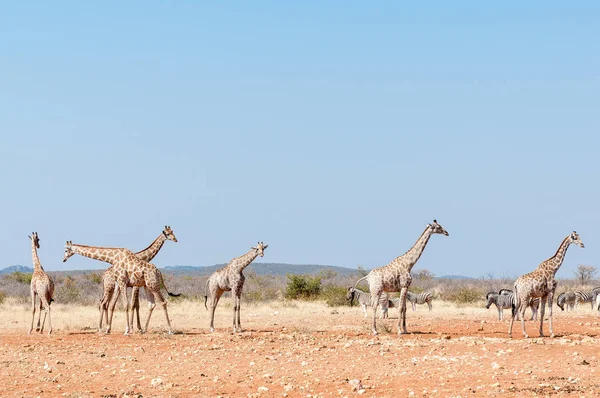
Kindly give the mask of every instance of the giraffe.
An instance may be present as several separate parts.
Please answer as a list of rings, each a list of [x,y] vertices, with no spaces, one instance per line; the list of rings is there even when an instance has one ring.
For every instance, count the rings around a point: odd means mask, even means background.
[[[252,247],[250,251],[240,257],[234,258],[225,267],[214,272],[206,282],[205,308],[208,309],[207,304],[208,297],[210,297],[210,307],[211,312],[210,323],[210,332],[214,332],[214,315],[217,304],[222,294],[226,291],[232,291],[234,299],[233,333],[242,332],[240,320],[240,305],[241,295],[245,279],[243,272],[244,268],[250,264],[257,256],[264,257],[264,250],[269,246],[259,241],[257,247]]]
[[[155,305],[155,299],[162,305],[168,325],[169,334],[173,334],[167,310],[167,303],[161,293],[161,287],[164,286],[170,296],[174,296],[168,290],[164,284],[162,275],[156,266],[140,259],[136,257],[134,253],[127,249],[123,248],[113,248],[89,246],[74,244],[70,241],[66,241],[65,251],[63,262],[67,261],[72,255],[77,254],[86,257],[109,263],[114,267],[114,273],[118,290],[117,296],[123,292],[123,302],[126,312],[126,325],[125,335],[128,335],[131,330],[130,325],[133,321],[133,312],[131,312],[131,323],[130,320],[130,305],[128,299],[127,287],[143,287],[152,294],[147,296],[149,303],[149,311],[144,330],[147,330],[151,315]],[[112,314],[112,308],[109,308],[107,331],[108,334],[111,328]]]
[[[400,303],[398,323],[398,334],[407,333],[406,324],[406,297],[412,278],[410,274],[411,270],[420,257],[432,234],[442,234],[448,237],[448,233],[435,219],[432,224],[427,224],[426,228],[414,245],[404,254],[396,258],[386,266],[373,269],[367,275],[356,282],[355,287],[362,280],[366,279],[369,285],[369,289],[371,293],[371,303],[373,315],[372,322],[372,333],[377,336],[376,323],[376,312],[380,297],[383,292],[400,292]]]
[[[32,256],[34,268],[30,287],[32,307],[32,319],[30,328],[28,334],[32,333],[35,316],[36,296],[39,296],[40,302],[36,331],[43,332],[46,316],[48,317],[49,325],[48,334],[52,334],[51,314],[50,305],[53,300],[54,287],[54,283],[52,279],[44,270],[38,256],[37,249],[40,248],[40,240],[37,232],[33,232],[31,236],[29,236],[32,244]],[[44,318],[41,324],[40,323],[42,309],[45,309]]]
[[[539,328],[540,336],[543,337],[543,324],[546,302],[548,302],[550,336],[554,337],[553,329],[552,310],[552,304],[554,295],[557,285],[555,275],[562,264],[567,250],[571,244],[575,244],[584,249],[584,245],[575,230],[563,240],[554,256],[540,263],[535,270],[518,278],[514,284],[514,292],[517,304],[513,307],[508,336],[512,338],[512,329],[515,316],[520,312],[523,336],[527,338],[528,336],[525,329],[524,320],[525,311],[531,299],[540,297],[540,326]]]
[[[113,313],[118,300],[117,296],[113,296],[115,290],[117,277],[114,267],[110,266],[104,273],[102,277],[103,287],[103,295],[99,305],[100,313],[100,318],[98,330],[100,332],[102,331],[103,319],[107,325],[108,323],[109,302],[112,308],[110,313]],[[160,235],[145,249],[136,253],[135,256],[144,261],[149,262],[158,254],[167,239],[176,242],[178,241],[170,226],[166,226]],[[132,294],[133,312],[136,318],[138,332],[142,331],[139,313],[139,286],[134,286],[132,290]]]

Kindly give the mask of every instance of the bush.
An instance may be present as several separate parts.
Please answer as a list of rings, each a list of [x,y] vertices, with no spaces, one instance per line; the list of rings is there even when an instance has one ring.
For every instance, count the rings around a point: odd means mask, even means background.
[[[77,284],[76,279],[69,275],[65,277],[64,281],[58,289],[57,288],[56,300],[62,303],[74,303],[79,302],[81,291]]]
[[[88,274],[86,274],[86,278],[91,282],[95,284],[100,284],[102,281],[102,275],[96,272],[92,272]]]
[[[25,273],[17,271],[16,271],[9,275],[14,279],[14,280],[20,283],[26,284],[30,284],[32,279],[33,274]]]
[[[343,306],[348,305],[348,301],[346,299],[347,289],[343,287],[339,286],[331,285],[325,285],[321,291],[320,297],[325,301],[328,306],[333,307]]]
[[[287,274],[288,281],[285,296],[287,299],[313,299],[318,297],[321,291],[321,276],[297,275]]]
[[[6,298],[6,294],[2,291],[0,291],[0,305],[3,304]]]
[[[454,292],[450,295],[446,297],[449,301],[452,301],[458,304],[469,304],[474,303],[482,299],[484,295],[482,292],[475,288],[471,287],[464,287]]]

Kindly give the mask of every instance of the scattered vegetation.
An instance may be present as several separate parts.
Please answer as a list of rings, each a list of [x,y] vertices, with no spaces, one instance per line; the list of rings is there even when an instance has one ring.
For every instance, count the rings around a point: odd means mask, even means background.
[[[285,297],[289,299],[316,299],[321,291],[321,282],[322,278],[319,274],[318,276],[287,274],[288,282],[286,289]]]
[[[333,307],[350,305],[346,300],[347,288],[355,283],[365,271],[362,267],[353,275],[340,275],[328,268],[316,274],[259,275],[254,272],[245,272],[246,280],[242,296],[244,303],[260,303],[277,301],[278,305],[293,306],[297,300],[322,301],[325,305]],[[438,278],[425,269],[414,273],[410,291],[417,293],[428,291],[432,292],[435,300],[442,300],[454,303],[458,306],[477,305],[484,302],[486,293],[504,288],[512,289],[514,278],[493,278],[489,275],[478,279],[446,279]],[[54,298],[55,302],[96,306],[102,295],[101,271],[85,272],[49,272],[55,283],[55,291]],[[165,282],[170,292],[179,294],[186,299],[204,301],[206,275],[174,274],[163,272]],[[0,276],[0,302],[9,298],[14,302],[28,305],[30,300],[30,289],[31,273],[16,272]],[[599,284],[594,279],[596,268],[591,266],[580,266],[581,274],[575,275],[578,279],[560,279],[556,293],[577,290],[590,290]],[[358,287],[362,290],[368,291],[368,284],[361,282]],[[145,301],[145,293],[141,293],[141,299]]]
[[[17,271],[10,274],[9,273],[9,277],[13,278],[16,282],[29,285],[31,284],[32,276],[34,274],[19,272],[21,271]]]

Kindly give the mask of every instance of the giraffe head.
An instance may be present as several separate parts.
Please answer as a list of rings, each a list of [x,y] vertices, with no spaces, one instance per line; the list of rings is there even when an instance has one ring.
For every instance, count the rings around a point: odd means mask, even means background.
[[[584,248],[585,247],[583,243],[580,239],[578,233],[577,235],[576,231],[573,231],[570,235],[569,239],[571,244],[575,244],[582,248]]]
[[[258,242],[257,246],[256,247],[252,247],[252,249],[254,249],[260,257],[264,257],[264,250],[269,246],[267,245],[266,245],[262,242]]]
[[[63,262],[66,262],[71,256],[75,254],[72,247],[72,241],[67,241],[65,247],[65,251],[63,259]]]
[[[434,219],[432,224],[428,224],[428,226],[432,228],[432,233],[442,234],[446,236],[450,235],[449,234],[440,224],[438,224],[437,220]]]
[[[177,239],[173,231],[170,226],[165,226],[165,228],[163,231],[163,233],[166,238],[166,239],[171,240],[174,242],[177,242]]]
[[[40,243],[39,245],[40,240],[37,232],[32,232],[31,236],[29,236],[30,240],[32,240],[33,243],[36,248],[39,249],[40,247]]]

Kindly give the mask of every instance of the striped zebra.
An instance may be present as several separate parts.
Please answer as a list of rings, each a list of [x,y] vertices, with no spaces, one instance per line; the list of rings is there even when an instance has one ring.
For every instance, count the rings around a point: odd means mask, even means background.
[[[533,298],[529,304],[530,310],[531,308],[532,314],[530,320],[537,320],[538,316],[538,312],[539,306],[541,301],[540,298]],[[513,297],[509,300],[511,300],[511,307],[505,307],[501,309],[513,308],[512,304],[516,304],[516,300],[513,293],[511,289],[500,289],[497,294],[501,296],[506,296]],[[498,308],[500,321],[502,319],[502,312],[500,308]],[[486,296],[486,300],[490,294],[495,292],[491,292]],[[490,304],[485,307],[488,308],[493,303],[488,303]],[[517,321],[521,317],[517,314]],[[499,299],[504,302],[504,299]]]
[[[511,309],[515,304],[516,306],[514,294],[510,293],[506,294],[501,294],[494,292],[488,292],[486,296],[486,309],[489,309],[492,304],[495,304],[497,308],[499,320],[502,321],[503,319],[503,309]]]
[[[363,309],[366,319],[367,315],[367,307],[371,307],[371,294],[369,293],[353,287],[349,287],[347,291],[346,299],[350,302],[351,307],[355,298]],[[383,312],[387,315],[388,306],[390,301],[386,293],[382,293],[379,300],[379,305],[381,305]]]
[[[563,312],[565,309],[565,304],[567,309],[568,310],[574,311],[575,301],[576,301],[576,297],[575,293],[571,292],[563,292],[558,295],[557,300],[557,305]]]
[[[598,314],[600,317],[600,301],[598,298],[600,295],[600,286],[599,286],[592,288],[593,302],[593,306],[595,305],[598,309],[599,313]]]
[[[575,291],[575,307],[577,308],[580,303],[590,303],[593,311],[594,307],[594,296],[593,292]]]
[[[421,305],[427,303],[430,312],[432,309],[432,304],[433,296],[431,292],[413,293],[409,291],[406,296],[407,300],[411,302],[413,311],[416,311],[416,306],[417,304]]]

